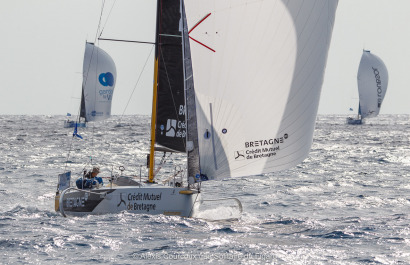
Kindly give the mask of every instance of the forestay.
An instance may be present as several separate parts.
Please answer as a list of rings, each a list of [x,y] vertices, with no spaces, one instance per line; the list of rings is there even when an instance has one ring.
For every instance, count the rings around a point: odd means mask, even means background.
[[[299,163],[307,156],[311,145],[320,94],[338,0],[319,0],[313,1],[291,0],[184,0],[189,33],[196,106],[197,128],[201,173],[206,175],[211,179],[259,174],[286,169]]]
[[[108,118],[111,114],[111,105],[116,79],[116,69],[115,64],[111,57],[104,51],[100,48],[91,43],[86,43],[83,65],[83,76],[82,95],[80,116],[83,117],[87,121],[96,121]]]
[[[386,66],[380,58],[366,50],[364,50],[361,59],[358,71],[357,79],[358,83],[359,94],[361,113],[362,118],[368,118],[375,117],[379,114],[382,103],[387,89],[388,81],[388,74]]]

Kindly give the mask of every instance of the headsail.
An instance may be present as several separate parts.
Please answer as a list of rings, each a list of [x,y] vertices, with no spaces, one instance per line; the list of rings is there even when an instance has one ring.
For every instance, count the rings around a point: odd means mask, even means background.
[[[338,0],[296,1],[272,0],[184,0],[189,33],[196,106],[197,131],[201,173],[205,174],[211,179],[260,174],[289,168],[301,162],[308,154],[312,141],[315,121],[330,41]]]
[[[160,0],[158,9],[159,9],[157,20],[159,25],[158,30],[157,44],[159,58],[158,65],[157,109],[156,126],[156,143],[173,151],[186,152],[185,141],[186,136],[185,113],[185,108],[183,63],[182,40],[182,29],[180,7],[180,0]]]
[[[388,81],[388,74],[386,66],[380,58],[366,50],[364,50],[362,56],[359,67],[357,76],[358,84],[361,113],[362,118],[368,118],[375,117],[379,114],[382,102],[384,98],[387,89]]]
[[[116,69],[115,64],[111,57],[104,51],[100,48],[91,43],[87,42],[84,56],[83,67],[83,77],[82,94],[80,116],[84,118],[87,122],[101,120],[108,118],[111,114],[111,105],[116,79]]]

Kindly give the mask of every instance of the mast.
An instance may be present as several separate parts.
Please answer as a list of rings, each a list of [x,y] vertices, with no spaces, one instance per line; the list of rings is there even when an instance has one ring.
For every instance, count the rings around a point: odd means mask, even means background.
[[[155,152],[154,148],[155,146],[155,135],[157,104],[158,75],[159,52],[159,28],[160,22],[159,24],[160,16],[160,1],[162,0],[157,0],[157,7],[156,30],[155,50],[154,69],[154,73],[153,96],[152,110],[151,125],[151,138],[150,142],[149,171],[149,177],[148,182],[154,182],[154,170],[155,162],[154,164],[155,156],[154,158]]]

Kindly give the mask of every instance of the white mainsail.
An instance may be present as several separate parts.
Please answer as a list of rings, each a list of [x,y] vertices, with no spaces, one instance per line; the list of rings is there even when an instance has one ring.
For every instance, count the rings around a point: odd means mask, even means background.
[[[88,121],[96,121],[108,118],[111,114],[111,105],[116,79],[116,69],[114,61],[112,59],[105,51],[91,43],[86,43],[83,65],[83,90],[81,112],[81,117],[84,117]]]
[[[357,78],[359,93],[360,104],[361,114],[362,118],[368,118],[375,117],[379,114],[382,102],[384,98],[387,89],[388,81],[388,74],[386,66],[380,58],[366,50],[363,50],[363,52],[359,66]]]
[[[184,0],[187,23],[190,30],[189,34],[195,94],[200,167],[200,171],[210,179],[261,174],[289,168],[301,162],[308,154],[312,141],[315,121],[338,0],[293,1],[275,0]]]

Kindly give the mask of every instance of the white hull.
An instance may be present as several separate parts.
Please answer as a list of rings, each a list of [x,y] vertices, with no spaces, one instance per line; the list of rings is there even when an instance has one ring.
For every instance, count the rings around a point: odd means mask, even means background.
[[[104,188],[88,190],[89,189],[82,190],[71,188],[64,191],[59,195],[56,196],[56,210],[61,212],[62,216],[82,216],[92,214],[103,214],[118,213],[124,211],[140,214],[156,214],[173,215],[186,217],[190,217],[194,214],[195,208],[199,207],[200,193],[195,190],[188,190],[185,188],[166,186],[155,184],[148,184],[148,186],[122,186],[110,188]]]

